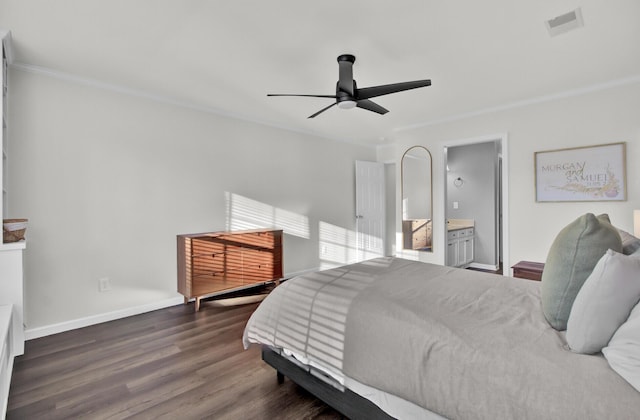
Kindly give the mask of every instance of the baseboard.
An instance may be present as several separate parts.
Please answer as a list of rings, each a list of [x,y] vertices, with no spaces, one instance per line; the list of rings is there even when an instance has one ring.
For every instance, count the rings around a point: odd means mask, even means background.
[[[136,315],[184,303],[184,299],[181,295],[180,297],[172,298],[139,306],[77,319],[60,323],[34,328],[29,328],[25,330],[25,340],[31,340],[46,336],[64,332],[97,324]],[[300,275],[318,271],[318,269],[314,268],[285,274],[285,279],[289,279]]]
[[[181,295],[180,297],[172,298],[139,306],[133,307],[111,312],[91,316],[64,322],[25,330],[25,341],[72,330],[119,319],[173,306],[183,303],[184,299]]]
[[[487,264],[482,264],[473,262],[471,263],[470,263],[468,267],[484,270],[493,271],[499,270],[499,266],[495,265]]]
[[[0,379],[3,383],[2,384],[3,393],[0,397],[0,419],[5,419],[8,408],[8,403],[10,387],[15,356],[11,355],[7,362],[6,371],[2,372],[2,376]]]
[[[8,404],[8,400],[15,352],[15,342],[12,346],[13,335],[12,305],[0,305],[0,419],[5,419]]]

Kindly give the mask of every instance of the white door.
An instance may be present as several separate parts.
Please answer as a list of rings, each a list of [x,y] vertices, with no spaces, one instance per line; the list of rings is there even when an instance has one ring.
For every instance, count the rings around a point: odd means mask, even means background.
[[[356,205],[357,257],[359,261],[384,256],[385,248],[385,171],[383,163],[363,161],[356,161]]]

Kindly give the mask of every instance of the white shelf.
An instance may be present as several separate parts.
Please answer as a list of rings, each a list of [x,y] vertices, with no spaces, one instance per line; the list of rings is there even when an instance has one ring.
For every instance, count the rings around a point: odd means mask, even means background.
[[[0,243],[0,252],[5,251],[17,250],[21,250],[26,249],[26,240],[21,241],[9,243]]]
[[[0,305],[0,418],[5,418],[8,402],[9,392],[13,365],[12,332],[12,305]]]

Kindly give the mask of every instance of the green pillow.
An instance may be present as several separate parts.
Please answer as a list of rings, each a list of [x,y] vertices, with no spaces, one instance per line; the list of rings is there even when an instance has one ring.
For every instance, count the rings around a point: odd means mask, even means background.
[[[622,241],[617,229],[611,225],[608,215],[604,214],[597,217],[593,214],[587,213],[577,219],[561,230],[552,244],[547,257],[541,280],[541,296],[543,313],[550,325],[557,330],[565,330],[573,303],[581,287],[594,268],[596,264],[609,248],[617,252],[622,252]]]

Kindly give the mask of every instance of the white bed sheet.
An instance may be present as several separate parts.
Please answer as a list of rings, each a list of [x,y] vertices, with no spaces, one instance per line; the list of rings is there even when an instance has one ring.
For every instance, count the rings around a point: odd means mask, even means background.
[[[423,420],[443,420],[445,418],[424,408],[410,402],[401,398],[361,383],[345,375],[345,386],[351,390],[375,404],[391,416],[400,419]]]
[[[330,385],[342,391],[346,388],[366,399],[370,401],[391,416],[397,419],[426,420],[447,420],[439,415],[399,397],[367,385],[342,374],[340,383],[333,380],[335,375],[316,366],[310,366],[304,362],[300,356],[296,356],[295,353],[287,349],[272,349],[288,360],[319,378]]]

